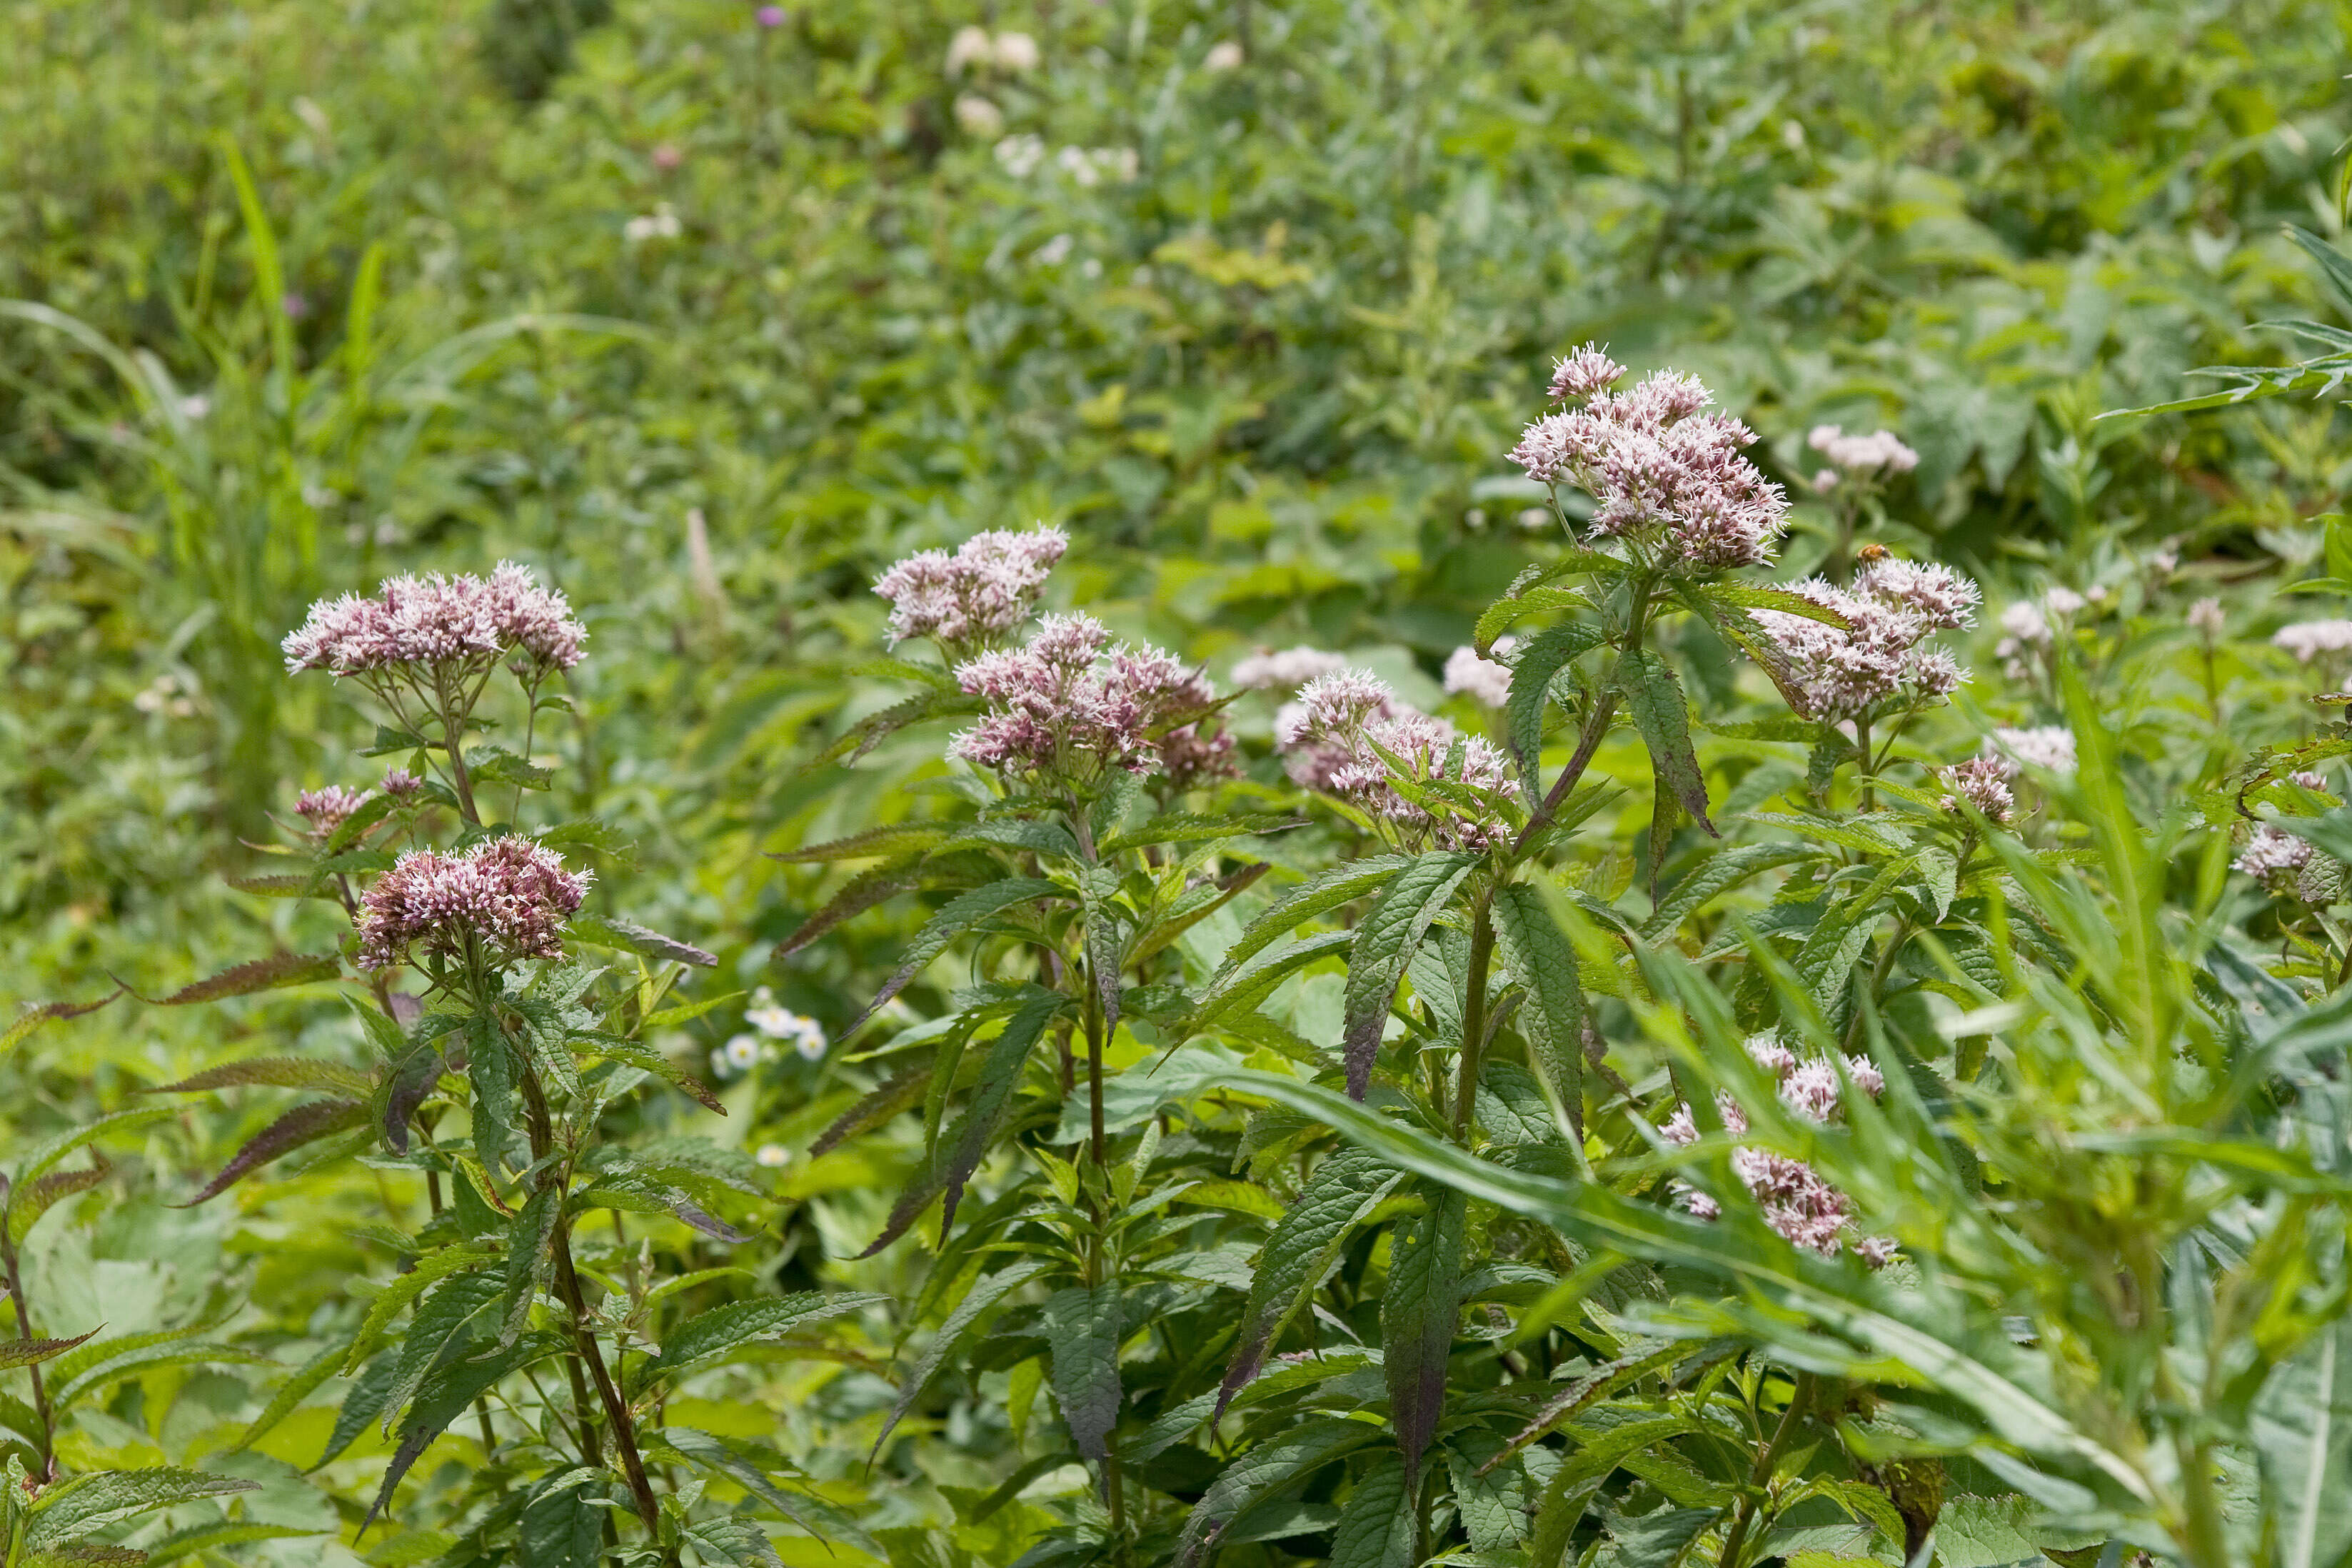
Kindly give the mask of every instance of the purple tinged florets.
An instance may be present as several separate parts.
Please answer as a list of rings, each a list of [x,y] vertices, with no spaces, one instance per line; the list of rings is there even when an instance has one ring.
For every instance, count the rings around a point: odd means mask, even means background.
[[[1596,344],[1588,343],[1557,363],[1548,392],[1553,401],[1580,401],[1591,398],[1609,389],[1626,374],[1624,367],[1615,362]]]
[[[1853,1204],[1804,1162],[1745,1143],[1732,1150],[1732,1168],[1772,1229],[1796,1245],[1832,1258],[1849,1246],[1872,1268],[1881,1268],[1895,1255],[1891,1241],[1853,1235]],[[1778,1081],[1780,1098],[1793,1112],[1822,1124],[1835,1121],[1842,1110],[1842,1086],[1837,1067],[1826,1056],[1800,1062],[1792,1051],[1768,1035],[1748,1041],[1750,1058]],[[1678,1106],[1659,1131],[1664,1141],[1678,1149],[1693,1146],[1700,1135],[1687,1105]],[[1884,1092],[1884,1077],[1866,1058],[1848,1056],[1844,1062],[1846,1079],[1874,1100]],[[1704,1220],[1718,1218],[1722,1209],[1715,1198],[1679,1180],[1671,1188],[1686,1211]],[[1751,1126],[1742,1108],[1729,1095],[1718,1092],[1715,1103],[1726,1132],[1736,1139],[1748,1136]]]
[[[1460,647],[1449,656],[1444,668],[1443,687],[1448,694],[1465,694],[1486,708],[1501,708],[1507,702],[1513,668],[1507,664],[1481,655],[1474,647]],[[1516,646],[1516,639],[1507,636],[1496,639],[1493,647],[1496,654],[1508,655]]]
[[[1158,648],[1113,646],[1108,627],[1086,615],[1045,616],[1025,647],[982,653],[956,668],[960,689],[988,702],[990,712],[954,739],[952,754],[1006,773],[1044,773],[1082,784],[1118,769],[1146,774],[1171,761],[1192,780],[1226,762],[1230,748],[1199,733],[1197,724],[1215,700],[1208,683],[1174,657]],[[1192,726],[1192,735],[1174,742],[1165,762],[1162,752],[1173,730]]]
[[[369,792],[331,785],[318,790],[303,792],[298,795],[294,810],[309,824],[313,836],[322,838],[330,837],[369,799]]]
[[[1790,584],[1790,591],[1841,616],[1849,624],[1843,629],[1792,613],[1763,609],[1752,613],[1788,657],[1788,682],[1805,716],[1837,721],[1860,720],[1894,702],[1929,702],[1946,698],[1967,679],[1958,660],[1946,650],[1922,646],[1934,632],[1972,626],[1980,594],[1975,583],[1942,565],[1887,559],[1867,568],[1844,590],[1816,578]]]
[[[491,660],[516,653],[542,669],[567,669],[578,664],[586,635],[562,593],[541,587],[529,567],[501,562],[488,578],[434,574],[386,579],[374,598],[351,595],[313,604],[303,626],[287,636],[281,644],[289,673],[321,668],[338,676],[361,676],[416,667]]]
[[[1351,803],[1409,844],[1485,849],[1508,841],[1509,829],[1497,814],[1472,815],[1448,808],[1440,816],[1408,799],[1394,787],[1395,773],[1382,751],[1403,763],[1404,776],[1414,780],[1446,779],[1481,791],[1504,792],[1511,787],[1511,773],[1506,754],[1483,739],[1461,736],[1451,723],[1403,705],[1386,684],[1364,670],[1349,668],[1311,681],[1277,719],[1277,736],[1288,752],[1286,764],[1296,782]]]
[[[1738,419],[1700,413],[1712,398],[1696,377],[1659,371],[1622,394],[1605,390],[1622,371],[1590,347],[1562,363],[1553,384],[1556,395],[1585,405],[1547,416],[1528,426],[1509,458],[1548,487],[1572,483],[1597,502],[1588,530],[1594,538],[1619,539],[1658,563],[1700,573],[1766,563],[1786,525],[1788,500],[1780,487],[1766,479],[1738,450],[1756,438]]]
[[[1909,471],[1918,466],[1918,455],[1892,432],[1883,429],[1868,434],[1845,434],[1839,426],[1825,424],[1814,426],[1808,436],[1808,445],[1847,474],[1873,473],[1881,469],[1897,473]]]
[[[891,645],[918,637],[931,638],[951,656],[982,649],[1026,620],[1035,607],[1049,574],[1068,548],[1068,537],[1058,529],[1043,527],[1025,531],[987,531],[967,539],[952,555],[941,550],[921,552],[897,563],[875,581],[874,592],[892,604],[887,632]]]
[[[2245,847],[2233,862],[2234,868],[2265,884],[2274,892],[2291,892],[2314,858],[2314,846],[2308,841],[2265,823],[2255,826]]]
[[[1980,756],[1951,766],[1943,772],[1943,781],[1949,792],[1941,801],[1942,809],[1958,814],[1963,801],[1996,825],[2006,822],[2015,810],[2015,798],[2010,784],[2011,769],[1999,757]]]
[[[593,873],[567,871],[560,856],[527,837],[509,836],[483,841],[457,854],[412,849],[373,882],[362,897],[358,920],[361,963],[370,968],[390,967],[415,951],[459,963],[479,960],[495,965],[527,958],[560,958],[562,925],[579,910]]]
[[[424,780],[404,769],[395,767],[388,769],[380,785],[383,792],[397,802],[406,804],[415,799],[423,789]]]

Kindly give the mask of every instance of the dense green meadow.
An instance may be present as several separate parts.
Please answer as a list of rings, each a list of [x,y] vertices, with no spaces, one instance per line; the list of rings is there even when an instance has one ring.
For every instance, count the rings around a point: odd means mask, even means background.
[[[20,0],[0,17],[0,1563],[1285,1568],[2352,1564],[2352,542],[2336,382],[2352,365],[2351,11],[2318,4],[1410,0]],[[514,561],[567,597],[585,654],[531,622],[434,669],[467,692],[299,669],[280,645],[321,599]],[[1607,412],[1670,368],[1748,426],[1766,543],[1705,552],[1688,504],[1608,501],[1618,468],[1513,460],[1529,422],[1582,405],[1637,468],[1706,416]],[[407,848],[478,856],[516,829],[593,879],[555,900],[563,936],[359,944]],[[1042,525],[1067,540],[985,632],[940,631],[872,589],[894,561]],[[1038,680],[1029,611],[1086,615],[1213,689],[1081,650],[1007,761],[961,740],[1023,711],[962,660]],[[1295,686],[1345,665],[1386,693],[1289,713]],[[1145,693],[1116,742],[1064,726],[1123,680]],[[1629,369],[1614,390],[1548,382],[1588,342]],[[1841,456],[1822,428],[1895,434],[1902,457]]]

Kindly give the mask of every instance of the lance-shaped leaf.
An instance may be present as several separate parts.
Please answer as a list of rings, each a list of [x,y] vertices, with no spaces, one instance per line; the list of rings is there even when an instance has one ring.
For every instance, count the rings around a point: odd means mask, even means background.
[[[691,1462],[735,1482],[821,1542],[845,1543],[880,1560],[887,1554],[853,1518],[813,1490],[789,1493],[775,1484],[769,1471],[790,1468],[782,1456],[741,1440],[732,1442],[693,1428],[670,1426],[661,1429],[659,1439]]]
[[[1114,1280],[1090,1287],[1072,1286],[1055,1292],[1045,1304],[1044,1321],[1049,1346],[1052,1387],[1078,1455],[1089,1460],[1105,1459],[1123,1401],[1117,1353],[1123,1335],[1119,1287]]]
[[[503,1284],[499,1347],[509,1347],[519,1339],[529,1320],[529,1310],[547,1276],[551,1259],[549,1249],[561,1212],[560,1190],[552,1184],[541,1187],[523,1206],[509,1234]]]
[[[1097,847],[1103,857],[1118,851],[1156,844],[1206,842],[1238,837],[1282,832],[1305,826],[1306,818],[1272,813],[1237,813],[1220,815],[1180,813],[1156,816],[1132,828],[1111,834]]]
[[[898,967],[866,1008],[842,1032],[841,1039],[854,1035],[883,1006],[894,997],[956,939],[986,920],[1023,902],[1069,896],[1060,884],[1043,879],[1008,879],[964,892],[941,908],[919,932]]]
[[[1268,1237],[1253,1277],[1234,1349],[1210,1418],[1221,1418],[1229,1402],[1263,1369],[1269,1349],[1291,1320],[1305,1308],[1357,1227],[1403,1178],[1402,1172],[1363,1151],[1349,1148],[1322,1161]]]
[[[918,1064],[893,1077],[860,1098],[830,1124],[811,1145],[809,1152],[812,1158],[824,1154],[851,1138],[869,1131],[922,1101],[933,1071],[930,1066]]]
[[[932,848],[948,837],[954,825],[941,822],[911,822],[877,826],[842,838],[788,850],[769,852],[768,858],[783,862],[824,862],[858,858],[899,858]]]
[[[1510,626],[1533,615],[1592,609],[1591,598],[1580,590],[1537,586],[1523,593],[1507,594],[1483,612],[1474,626],[1472,642],[1481,656],[1492,658],[1494,644]]]
[[[1853,630],[1852,623],[1843,613],[1790,590],[1767,585],[1718,581],[1694,590],[1718,606],[1727,605],[1747,610],[1764,609],[1811,619],[1841,630]]]
[[[772,963],[801,951],[840,924],[892,898],[922,886],[923,879],[914,859],[908,858],[869,869],[853,878],[771,952]]]
[[[276,1366],[268,1358],[237,1347],[194,1341],[195,1327],[92,1340],[58,1357],[52,1369],[51,1403],[60,1412],[79,1404],[85,1397],[131,1376],[176,1366],[217,1365]]]
[[[1254,1011],[1290,975],[1318,962],[1346,951],[1354,942],[1353,932],[1342,931],[1312,934],[1270,951],[1256,953],[1219,977],[1212,990],[1201,999],[1191,1019],[1191,1029],[1197,1034]]]
[[[692,1317],[665,1336],[659,1354],[635,1373],[632,1382],[639,1388],[693,1369],[715,1363],[752,1344],[772,1341],[802,1327],[885,1302],[885,1298],[865,1293],[800,1292],[785,1296],[726,1303]]]
[[[1108,868],[1092,867],[1081,875],[1081,888],[1087,963],[1101,1014],[1101,1038],[1106,1047],[1115,1038],[1119,1023],[1122,961],[1118,917],[1112,902],[1118,889],[1118,875]]]
[[[456,1275],[430,1292],[413,1317],[387,1390],[378,1407],[387,1433],[394,1419],[437,1368],[463,1357],[486,1333],[493,1308],[502,1293],[502,1278],[487,1271]]]
[[[280,1424],[315,1391],[341,1370],[347,1346],[338,1342],[319,1352],[279,1387],[262,1412],[246,1429],[227,1452],[243,1452]]]
[[[1234,973],[1245,961],[1282,935],[1314,918],[1377,891],[1413,862],[1402,856],[1381,856],[1354,860],[1311,879],[1255,918],[1228,951],[1216,981],[1219,985]]]
[[[169,1467],[144,1469],[93,1472],[74,1476],[42,1490],[26,1508],[30,1519],[22,1545],[32,1552],[48,1551],[81,1540],[102,1528],[162,1509],[204,1499],[261,1489],[258,1483],[241,1478]]]
[[[781,1556],[762,1530],[749,1521],[730,1516],[687,1523],[680,1531],[683,1539],[696,1546],[699,1562],[728,1564],[734,1568],[782,1568]]]
[[[958,1348],[981,1317],[1013,1290],[1054,1267],[1048,1260],[1030,1259],[1014,1264],[975,1283],[943,1322],[894,1403],[877,1438],[871,1457],[878,1455],[884,1442],[947,1359]]]
[[[192,1093],[230,1087],[261,1086],[323,1090],[347,1096],[367,1096],[375,1085],[366,1073],[339,1064],[309,1058],[268,1057],[222,1064],[179,1081],[142,1090],[152,1093]]]
[[[857,721],[846,732],[803,765],[802,773],[811,773],[837,760],[852,766],[897,731],[929,719],[976,714],[984,710],[985,704],[978,698],[967,697],[959,692],[932,689],[915,695]]]
[[[1417,1521],[1408,1468],[1399,1455],[1380,1456],[1359,1479],[1342,1510],[1334,1534],[1330,1568],[1412,1568],[1420,1559],[1415,1548]]]
[[[2352,1554],[2352,1498],[2345,1483],[2352,1475],[2352,1321],[2340,1321],[2322,1331],[2295,1356],[2273,1369],[2252,1411],[2252,1437],[2270,1511],[2277,1568],[2331,1568]]]
[[[1527,991],[1527,1002],[1520,1016],[1548,1087],[1575,1129],[1582,1126],[1582,1041],[1587,1012],[1575,952],[1537,889],[1524,883],[1509,883],[1496,889],[1491,905],[1494,927],[1510,971]]]
[[[367,1105],[361,1100],[330,1100],[305,1103],[291,1109],[248,1142],[206,1185],[179,1207],[194,1207],[211,1199],[261,1165],[296,1149],[362,1124],[367,1120]]]
[[[201,1554],[225,1548],[264,1541],[314,1538],[329,1532],[320,1530],[288,1525],[255,1522],[215,1522],[174,1531],[143,1547],[143,1568],[162,1568],[194,1558],[203,1561]]]
[[[1787,651],[1743,606],[1712,597],[1690,584],[1676,588],[1675,596],[1719,636],[1740,649],[1768,675],[1793,713],[1810,715],[1803,684],[1798,678]]]
[[[1820,851],[1806,846],[1784,844],[1756,844],[1726,848],[1713,854],[1674,884],[1641,927],[1643,936],[1653,938],[1675,929],[1717,896],[1769,868],[1820,858]]]
[[[213,1001],[285,986],[335,979],[341,973],[340,960],[334,956],[284,953],[246,963],[189,985],[162,998],[140,998],[159,1005],[183,1005]]]
[[[931,1151],[894,1206],[879,1237],[860,1257],[871,1257],[900,1237],[935,1196],[944,1197],[941,1235],[945,1236],[966,1182],[980,1164],[1001,1126],[1024,1065],[1038,1038],[1066,1003],[1059,994],[1039,990],[1006,1023],[985,1056],[971,1102],[960,1121]]]
[[[323,1452],[310,1468],[314,1471],[335,1460],[370,1426],[377,1421],[386,1407],[398,1369],[400,1355],[387,1352],[370,1363],[346,1394]]]
[[[0,1052],[5,1052],[49,1022],[82,1016],[104,1007],[126,992],[118,983],[117,988],[103,997],[89,1003],[51,1002],[37,1004],[25,1010],[0,1031]]]
[[[599,1471],[580,1467],[548,1479],[536,1487],[522,1507],[518,1524],[517,1546],[520,1561],[535,1568],[595,1568],[601,1555],[604,1510],[592,1503],[583,1489],[602,1478]]]
[[[628,952],[660,960],[703,967],[715,966],[718,961],[715,954],[616,916],[575,915],[570,923],[571,934],[590,944]]]
[[[1549,628],[1516,654],[1505,710],[1507,731],[1512,752],[1531,803],[1537,798],[1537,775],[1541,748],[1543,715],[1553,680],[1570,662],[1605,641],[1601,632],[1574,622]]]
[[[50,1171],[30,1182],[8,1190],[5,1206],[5,1225],[9,1241],[20,1244],[43,1215],[57,1203],[100,1185],[111,1173],[112,1166],[100,1155],[93,1153],[93,1164],[82,1170]]]
[[[92,1143],[110,1132],[130,1131],[173,1119],[174,1113],[170,1107],[148,1107],[138,1110],[110,1113],[87,1124],[53,1136],[25,1154],[12,1174],[13,1183],[19,1187],[37,1180],[75,1151]]]
[[[1362,1100],[1393,1000],[1410,959],[1434,920],[1480,858],[1468,853],[1443,852],[1419,857],[1395,874],[1359,926],[1350,951],[1344,1005],[1343,1051],[1349,1097]]]
[[[1660,778],[1668,784],[1683,808],[1711,835],[1717,831],[1708,816],[1705,783],[1690,740],[1687,700],[1669,665],[1648,649],[1634,649],[1622,655],[1615,678]]]
[[[552,1334],[534,1334],[486,1356],[452,1361],[427,1377],[401,1426],[399,1441],[362,1525],[364,1529],[388,1504],[399,1482],[433,1441],[476,1400],[506,1377],[561,1351],[563,1342]]]
[[[1447,1440],[1446,1459],[1459,1516],[1475,1551],[1508,1551],[1517,1546],[1527,1520],[1523,1469],[1516,1463],[1507,1463],[1502,1439],[1485,1427],[1472,1427],[1456,1433]]]
[[[1381,1427],[1369,1422],[1328,1418],[1310,1421],[1249,1448],[1223,1470],[1189,1514],[1175,1552],[1176,1568],[1194,1568],[1215,1545],[1228,1525],[1253,1503],[1382,1436]]]
[[[1410,1482],[1417,1483],[1422,1458],[1442,1415],[1451,1347],[1458,1326],[1467,1199],[1459,1190],[1433,1187],[1427,1190],[1428,1207],[1397,1233],[1381,1311],[1384,1369],[1391,1395],[1391,1417]]]
[[[49,1361],[88,1342],[100,1331],[93,1330],[73,1338],[23,1338],[0,1342],[0,1369],[33,1365]]]
[[[467,1075],[474,1090],[471,1130],[474,1142],[487,1168],[493,1173],[514,1166],[520,1067],[503,1029],[494,1018],[476,1017],[467,1022]]]

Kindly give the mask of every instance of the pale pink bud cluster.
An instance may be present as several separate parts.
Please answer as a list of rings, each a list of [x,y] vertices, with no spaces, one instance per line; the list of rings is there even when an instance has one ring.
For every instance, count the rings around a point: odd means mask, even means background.
[[[2021,763],[2046,770],[2060,776],[2072,776],[2077,769],[2077,742],[2072,731],[2060,725],[2022,728],[1998,727],[1986,743],[1985,755],[2008,763],[2008,775],[2015,777]]]
[[[562,593],[540,586],[530,568],[502,561],[487,580],[468,574],[402,576],[385,580],[373,598],[350,595],[313,604],[303,626],[287,636],[281,644],[289,673],[322,668],[340,677],[408,670],[425,667],[482,663],[515,653],[541,669],[567,669],[578,664],[586,635]]]
[[[1925,639],[1936,632],[1972,626],[1980,592],[1974,582],[1942,565],[1887,558],[1865,568],[1846,589],[1815,578],[1790,585],[1791,591],[1841,616],[1849,625],[1843,629],[1786,611],[1757,610],[1753,615],[1788,656],[1791,683],[1807,716],[1843,721],[1865,718],[1894,703],[1914,704],[1945,699],[1966,679],[1956,658],[1946,649],[1925,646]]]
[[[1287,765],[1295,781],[1352,803],[1408,845],[1485,849],[1508,841],[1510,830],[1498,811],[1470,813],[1443,805],[1436,814],[1397,791],[1395,780],[1446,779],[1476,790],[1502,793],[1511,786],[1511,771],[1505,754],[1483,739],[1461,736],[1451,723],[1403,705],[1389,687],[1365,670],[1349,668],[1319,678],[1300,690],[1297,702],[1277,720],[1277,735],[1288,751]],[[1394,769],[1382,752],[1398,760]]]
[[[1230,675],[1234,686],[1244,689],[1273,689],[1294,690],[1310,681],[1346,667],[1345,657],[1303,646],[1282,651],[1263,650],[1236,662]]]
[[[1528,426],[1509,457],[1537,480],[1549,486],[1574,484],[1596,500],[1589,531],[1596,538],[1620,539],[1654,563],[1700,573],[1766,563],[1787,523],[1786,494],[1738,453],[1756,437],[1736,418],[1701,413],[1712,397],[1696,379],[1672,372],[1657,372],[1623,394],[1607,390],[1624,372],[1590,345],[1561,363],[1552,384],[1554,396],[1584,405],[1547,416]]]
[[[1107,626],[1085,615],[1046,616],[1024,648],[985,652],[956,668],[960,688],[989,703],[990,712],[953,740],[952,753],[982,766],[1011,773],[1038,773],[1085,784],[1118,769],[1146,774],[1162,764],[1160,747],[1173,729],[1197,724],[1215,700],[1208,683],[1174,657],[1158,648],[1113,645]],[[1196,731],[1189,740],[1176,742],[1173,761],[1193,773],[1225,762],[1231,747],[1221,748]]]
[[[1049,574],[1068,548],[1068,537],[1058,529],[1042,527],[1026,531],[987,531],[967,539],[952,555],[941,550],[924,551],[897,563],[875,581],[874,592],[892,604],[887,633],[891,645],[918,637],[933,639],[951,655],[976,651],[1024,623],[1034,609]]]
[[[1796,1245],[1832,1258],[1848,1245],[1873,1268],[1881,1267],[1894,1256],[1891,1241],[1853,1235],[1852,1202],[1803,1162],[1747,1143],[1732,1150],[1732,1168],[1772,1229]],[[1792,1051],[1768,1035],[1748,1041],[1749,1056],[1777,1080],[1780,1098],[1791,1111],[1817,1123],[1830,1123],[1841,1115],[1843,1087],[1837,1067],[1825,1056],[1800,1062]],[[1673,1147],[1688,1148],[1701,1137],[1688,1106],[1683,1105],[1660,1127],[1661,1137]],[[1866,1058],[1846,1057],[1845,1078],[1874,1100],[1885,1090],[1883,1076]],[[1718,1218],[1721,1206],[1712,1196],[1677,1180],[1672,1189],[1686,1211],[1702,1219]],[[1743,1109],[1727,1094],[1717,1092],[1715,1104],[1727,1133],[1744,1138],[1751,1129]]]
[[[294,811],[309,824],[312,835],[320,838],[329,837],[369,799],[369,792],[351,790],[341,786],[331,785],[318,790],[302,792],[298,795]]]
[[[1513,668],[1507,664],[1481,655],[1474,647],[1457,647],[1448,658],[1443,671],[1444,689],[1449,694],[1465,694],[1487,708],[1501,708],[1507,702]],[[1507,656],[1516,648],[1516,638],[1507,636],[1496,639],[1493,652]]]
[[[1997,756],[1978,756],[1943,770],[1943,781],[1949,793],[1942,798],[1942,809],[1957,814],[1963,801],[1994,824],[2005,823],[2014,812],[2016,803],[2010,781],[2013,770]]]
[[[1880,472],[1903,473],[1917,468],[1918,455],[1892,432],[1883,429],[1866,435],[1844,433],[1839,426],[1824,424],[1814,426],[1808,436],[1808,445],[1835,467],[1817,472],[1812,482],[1818,490],[1832,489],[1842,475],[1853,478]]]
[[[560,958],[562,925],[580,907],[592,873],[567,871],[561,857],[529,837],[509,836],[483,841],[456,854],[412,849],[373,882],[362,897],[358,920],[361,963],[371,968],[385,968],[408,957],[413,950],[460,963],[479,960],[494,965],[525,958]]]
[[[423,789],[424,780],[404,769],[395,767],[387,770],[380,786],[384,794],[402,804],[407,804],[415,800]]]
[[[2315,847],[2308,841],[2266,824],[2255,826],[2245,847],[2234,860],[2234,868],[2268,885],[2274,892],[2292,891],[2298,876],[2312,860]]]
[[[2336,619],[2293,624],[2280,628],[2272,638],[2274,645],[2293,654],[2300,663],[2309,664],[2324,654],[2339,654],[2352,648],[2352,620]]]
[[[2207,595],[2197,600],[2189,606],[2186,616],[2187,624],[2190,629],[2208,640],[2217,640],[2223,636],[2226,628],[2226,620],[2220,598]]]

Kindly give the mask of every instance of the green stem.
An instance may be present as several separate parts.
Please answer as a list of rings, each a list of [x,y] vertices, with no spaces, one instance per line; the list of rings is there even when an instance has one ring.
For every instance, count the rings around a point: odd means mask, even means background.
[[[27,1364],[38,1422],[37,1454],[41,1468],[37,1479],[45,1482],[56,1479],[54,1447],[54,1415],[38,1363]],[[16,1246],[0,1234],[0,1263],[5,1263],[5,1285],[16,1315],[19,1342],[34,1339],[26,1296],[22,1281]]]
[[[1718,1561],[1719,1568],[1742,1568],[1741,1551],[1759,1514],[1766,1491],[1781,1451],[1795,1433],[1811,1402],[1818,1382],[1814,1373],[1799,1373],[1784,1415],[1750,1471],[1748,1492],[1741,1500],[1739,1510]]]
[[[1486,1034],[1486,992],[1494,946],[1490,891],[1478,897],[1474,910],[1461,1045],[1454,1109],[1456,1137],[1466,1145],[1469,1140],[1480,1062]]]

